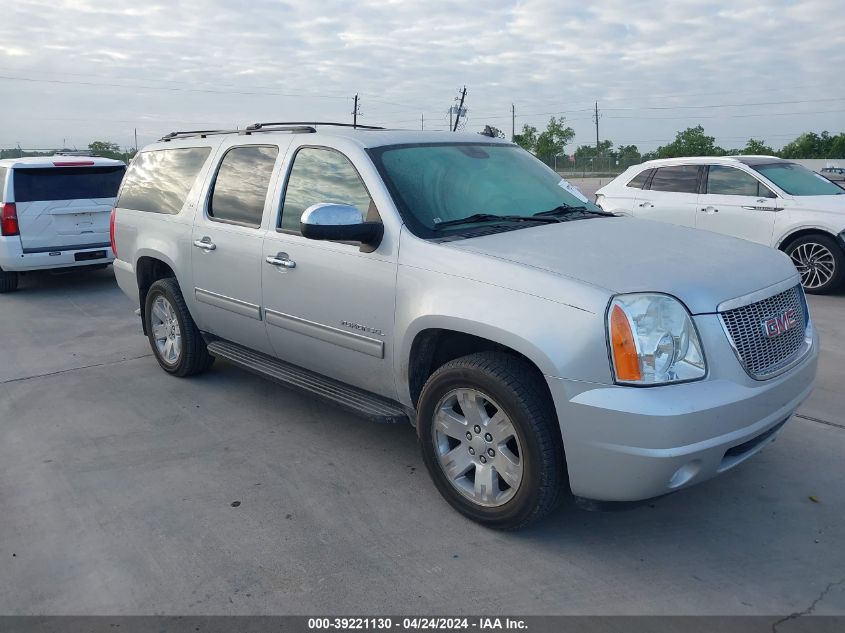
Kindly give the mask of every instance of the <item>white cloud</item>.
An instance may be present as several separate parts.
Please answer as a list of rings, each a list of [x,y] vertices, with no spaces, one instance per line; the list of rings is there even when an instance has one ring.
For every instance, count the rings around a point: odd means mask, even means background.
[[[648,148],[671,138],[676,130],[700,123],[724,146],[740,145],[751,135],[778,145],[804,129],[840,131],[843,112],[781,116],[785,112],[845,110],[845,101],[818,101],[845,95],[835,78],[845,63],[845,49],[841,45],[845,14],[821,0],[755,2],[682,0],[659,6],[645,0],[598,0],[591,4],[571,1],[531,0],[472,3],[365,0],[359,2],[186,0],[181,3],[19,0],[6,7],[0,29],[0,86],[6,96],[0,103],[0,116],[4,122],[0,145],[54,146],[64,138],[81,145],[96,137],[130,145],[135,120],[143,142],[172,129],[242,124],[261,119],[350,118],[352,95],[360,92],[365,123],[416,126],[422,113],[430,126],[446,126],[446,110],[461,85],[468,85],[469,130],[491,123],[510,131],[510,103],[517,104],[517,128],[524,122],[542,127],[551,112],[565,111],[579,142],[592,143],[595,135],[588,110],[597,99],[603,114],[600,124],[601,137]],[[809,103],[708,109],[649,110],[645,108],[792,101]]]

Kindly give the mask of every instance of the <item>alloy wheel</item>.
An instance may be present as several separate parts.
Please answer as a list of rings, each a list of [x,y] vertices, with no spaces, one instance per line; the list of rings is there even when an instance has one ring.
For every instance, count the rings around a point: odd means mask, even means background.
[[[836,262],[833,254],[825,245],[814,242],[804,242],[792,249],[790,255],[801,277],[802,285],[808,289],[817,289],[830,282],[836,272]]]
[[[182,352],[182,338],[179,323],[174,309],[165,296],[159,296],[154,299],[151,309],[151,327],[157,352],[160,358],[168,365],[174,366],[179,362]]]
[[[476,504],[487,507],[496,507],[507,503],[516,493],[523,479],[523,451],[515,427],[507,414],[492,398],[474,388],[459,388],[449,392],[438,402],[432,427],[432,439],[439,464],[448,481],[461,494]]]

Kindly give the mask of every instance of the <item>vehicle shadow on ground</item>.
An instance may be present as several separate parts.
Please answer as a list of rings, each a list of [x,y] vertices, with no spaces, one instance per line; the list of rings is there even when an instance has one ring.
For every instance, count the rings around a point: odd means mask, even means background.
[[[45,271],[31,271],[19,274],[19,282],[18,289],[12,294],[44,294],[53,292],[57,290],[80,291],[78,292],[103,289],[112,289],[116,287],[116,283],[112,267],[98,269],[72,269],[65,271],[60,269]]]

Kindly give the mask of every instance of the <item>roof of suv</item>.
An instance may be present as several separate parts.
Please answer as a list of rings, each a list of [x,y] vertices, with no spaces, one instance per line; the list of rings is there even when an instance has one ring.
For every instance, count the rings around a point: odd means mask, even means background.
[[[709,156],[683,157],[649,160],[638,166],[648,166],[655,167],[668,165],[691,164],[731,164],[742,163],[748,165],[770,164],[780,162],[790,162],[774,156],[760,155],[735,155],[733,156]]]
[[[246,136],[250,135],[256,139],[270,139],[280,134],[288,138],[291,133],[308,135],[316,141],[322,137],[341,138],[352,141],[364,148],[373,148],[382,146],[402,144],[450,143],[497,143],[507,145],[513,144],[503,139],[493,138],[475,133],[440,131],[384,129],[368,129],[316,124],[304,124],[289,129],[269,126],[259,130],[219,131],[198,132],[193,134],[181,133],[171,138],[164,137],[156,145],[167,145],[181,141],[194,141],[198,138],[221,139],[236,135]]]
[[[59,154],[49,156],[41,156],[4,159],[0,160],[0,167],[10,168],[19,167],[32,167],[39,168],[60,167],[83,166],[111,166],[126,165],[123,161],[96,156]]]

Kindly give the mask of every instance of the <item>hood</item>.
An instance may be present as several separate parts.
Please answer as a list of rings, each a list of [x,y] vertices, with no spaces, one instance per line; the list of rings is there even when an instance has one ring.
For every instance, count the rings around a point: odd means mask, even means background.
[[[809,196],[797,196],[793,198],[793,204],[789,206],[790,210],[815,211],[835,214],[841,217],[845,224],[845,194],[841,195]]]
[[[743,296],[794,277],[797,284],[799,279],[794,266],[786,255],[769,247],[701,230],[632,218],[619,217],[581,220],[539,226],[447,243],[446,246],[553,273],[606,289],[611,294],[638,292],[658,292],[670,294],[683,301],[693,314],[715,312],[721,302]]]

